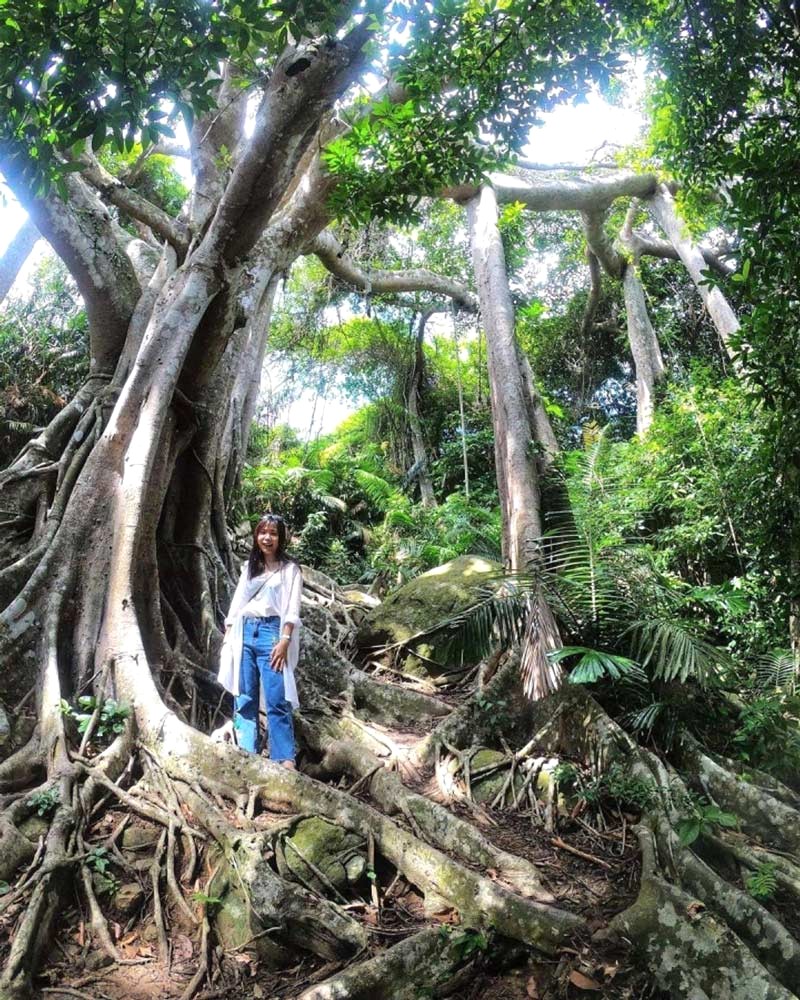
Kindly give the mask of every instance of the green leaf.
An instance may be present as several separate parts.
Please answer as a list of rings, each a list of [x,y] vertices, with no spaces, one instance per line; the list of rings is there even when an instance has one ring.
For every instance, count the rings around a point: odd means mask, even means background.
[[[94,152],[100,150],[107,140],[108,135],[105,122],[102,118],[97,120],[92,135],[91,147]]]
[[[676,829],[678,834],[679,842],[684,846],[688,846],[695,842],[701,834],[702,828],[702,821],[698,818],[693,818],[680,821],[677,825]]]

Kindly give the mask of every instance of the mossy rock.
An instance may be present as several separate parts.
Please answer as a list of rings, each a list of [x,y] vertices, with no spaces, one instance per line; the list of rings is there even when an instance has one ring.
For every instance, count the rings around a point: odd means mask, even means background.
[[[483,768],[498,764],[505,764],[502,768],[482,776],[471,778],[472,793],[474,800],[480,803],[490,803],[500,791],[507,780],[509,767],[508,757],[505,753],[484,747],[473,754],[470,763],[470,773],[474,774]],[[514,776],[514,784],[517,791],[521,790],[525,776],[519,769]]]
[[[488,587],[499,587],[502,568],[499,563],[474,555],[465,555],[426,572],[393,592],[366,618],[359,628],[357,638],[359,647],[365,651],[392,644],[409,643],[409,654],[404,663],[405,671],[416,674],[439,673],[446,664],[450,639],[444,632],[440,640],[432,635],[413,643],[413,637],[429,630],[464,611],[481,599]],[[468,649],[465,653],[465,663],[478,662]]]
[[[324,894],[330,891],[321,881],[305,861],[309,862],[322,872],[325,877],[341,891],[360,880],[366,872],[366,861],[362,853],[363,841],[359,836],[320,817],[310,817],[300,821],[295,827],[290,836],[276,845],[276,861],[279,872],[282,876],[308,884]]]
[[[241,874],[243,868],[248,874],[253,867],[253,859],[248,856],[246,847],[242,847],[235,853],[238,859],[233,866],[218,855],[214,860],[219,865],[206,891],[209,897],[216,900],[210,909],[216,936],[223,948],[230,951],[247,950],[255,954],[264,965],[270,968],[279,968],[290,963],[293,957],[290,951],[263,933],[264,925],[258,918],[251,903],[251,887]]]
[[[39,816],[36,813],[28,817],[19,824],[19,830],[26,838],[36,844],[42,836],[46,836],[49,830],[50,824],[50,820]]]

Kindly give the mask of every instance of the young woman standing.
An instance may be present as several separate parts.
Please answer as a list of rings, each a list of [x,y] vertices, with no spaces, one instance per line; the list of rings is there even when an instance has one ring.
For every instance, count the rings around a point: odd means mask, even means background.
[[[219,682],[234,695],[234,726],[239,747],[256,754],[260,747],[258,719],[262,689],[266,708],[270,758],[289,768],[295,769],[295,746],[291,711],[299,705],[294,674],[299,651],[300,603],[302,588],[302,575],[299,565],[285,555],[286,527],[283,517],[267,513],[261,518],[255,528],[250,556],[242,571],[226,620],[225,643],[229,645],[231,656],[222,656]]]

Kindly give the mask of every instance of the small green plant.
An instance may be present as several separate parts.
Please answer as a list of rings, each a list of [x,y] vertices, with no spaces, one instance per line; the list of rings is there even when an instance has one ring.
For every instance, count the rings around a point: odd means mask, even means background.
[[[463,962],[479,953],[484,953],[488,950],[490,942],[490,933],[473,928],[466,927],[450,934],[450,943],[457,960]]]
[[[4,880],[0,880],[0,896],[7,894],[10,890],[10,884]]]
[[[615,763],[602,775],[584,788],[581,794],[588,805],[598,806],[604,799],[611,799],[623,807],[641,812],[651,806],[655,800],[656,792],[654,781],[627,773],[620,764]]]
[[[196,891],[191,894],[192,900],[196,903],[203,906],[208,913],[222,905],[223,901],[221,897],[211,896],[201,891]]]
[[[110,872],[111,859],[107,848],[101,847],[91,848],[86,857],[86,864],[94,874],[93,882],[98,892],[111,895],[117,892],[119,888],[119,883],[115,876]]]
[[[97,847],[92,849],[88,852],[86,860],[87,866],[97,873],[104,874],[107,870],[111,862],[110,861],[108,849],[103,847]]]
[[[126,706],[119,703],[113,699],[108,699],[102,702],[93,735],[98,739],[104,741],[109,741],[124,730],[126,722],[130,714],[130,709]],[[78,731],[81,735],[85,733],[96,710],[98,702],[95,696],[80,696],[77,700],[77,710],[65,700],[61,700],[59,708],[61,713],[64,717],[73,719],[76,723]]]
[[[771,862],[764,862],[746,879],[746,889],[753,898],[760,901],[766,901],[774,897],[777,887],[776,865]]]
[[[561,762],[552,770],[552,779],[558,785],[565,788],[572,786],[576,783],[578,776],[578,768],[573,764],[569,762]]]
[[[698,796],[690,796],[688,800],[690,815],[679,821],[676,827],[680,843],[684,846],[688,846],[695,842],[699,837],[713,833],[716,827],[735,828],[738,824],[736,816],[730,813],[725,812],[715,805],[707,802]]]
[[[59,791],[55,788],[49,788],[33,794],[28,800],[28,805],[35,809],[38,817],[45,817],[54,812],[60,801]]]
[[[500,724],[506,716],[507,710],[507,703],[505,699],[488,697],[482,693],[475,696],[475,702],[484,718],[489,729],[491,730],[499,728]]]

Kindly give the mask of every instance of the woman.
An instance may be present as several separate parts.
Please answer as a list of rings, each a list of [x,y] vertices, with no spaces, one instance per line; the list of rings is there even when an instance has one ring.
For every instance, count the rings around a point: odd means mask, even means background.
[[[270,758],[291,769],[295,769],[295,748],[291,710],[299,705],[294,675],[299,650],[300,604],[302,588],[302,575],[299,565],[285,555],[286,526],[282,517],[266,513],[255,526],[250,556],[242,571],[226,620],[225,643],[230,645],[231,657],[222,656],[219,682],[234,695],[234,726],[239,747],[256,754],[259,750],[258,716],[262,689],[266,705]]]

